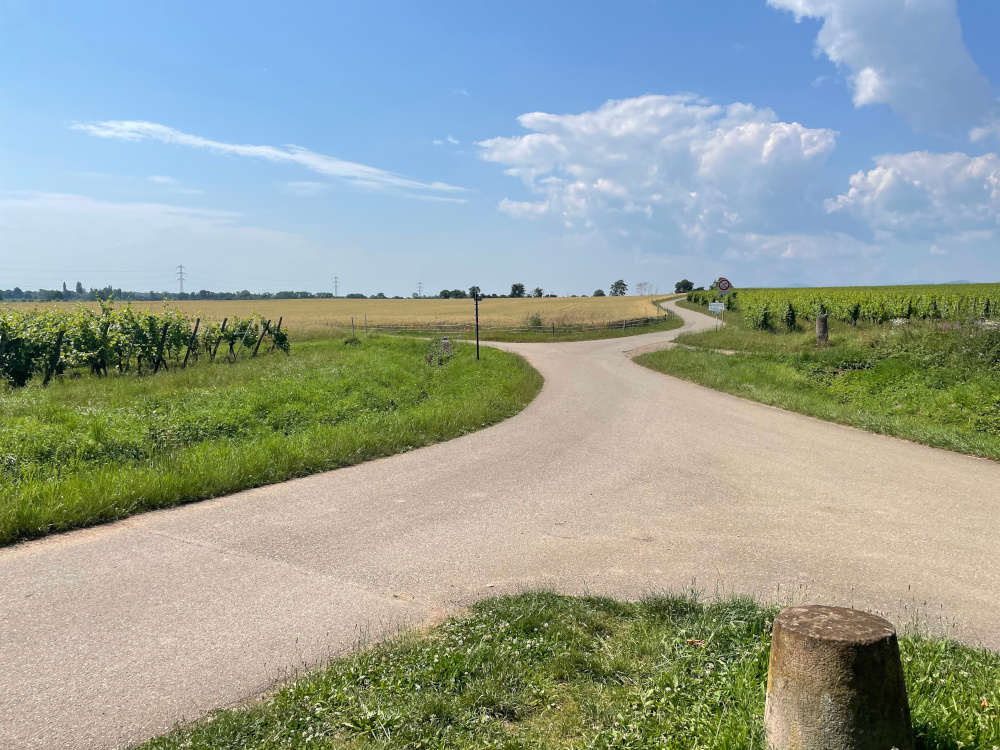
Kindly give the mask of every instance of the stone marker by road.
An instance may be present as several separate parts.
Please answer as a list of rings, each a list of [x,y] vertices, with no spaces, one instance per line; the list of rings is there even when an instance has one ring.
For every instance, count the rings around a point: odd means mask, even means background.
[[[895,628],[884,618],[851,609],[825,606],[801,606],[784,609],[775,620],[770,657],[765,714],[765,729],[768,749],[775,750],[914,750],[914,738]]]

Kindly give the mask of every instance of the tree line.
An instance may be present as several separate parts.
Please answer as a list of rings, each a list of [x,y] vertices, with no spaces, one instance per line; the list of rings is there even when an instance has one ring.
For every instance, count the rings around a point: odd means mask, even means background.
[[[98,301],[112,299],[121,301],[246,300],[289,299],[332,299],[336,296],[329,292],[287,291],[253,293],[248,290],[217,292],[203,289],[196,292],[149,291],[145,292],[130,291],[111,286],[85,289],[79,280],[71,290],[64,282],[61,289],[51,289],[25,290],[17,286],[9,289],[0,289],[0,301],[32,301],[41,302],[64,301]],[[484,294],[479,286],[472,286],[468,289],[443,289],[436,295],[421,295],[415,292],[408,298],[417,299],[435,299],[500,298],[526,298],[559,297],[556,293],[537,287],[529,291],[524,283],[513,283],[508,294]],[[568,295],[572,297],[583,297],[624,296],[630,288],[622,278],[610,284],[607,295],[603,289],[596,289],[592,294]],[[387,296],[383,291],[369,296],[362,293],[350,293],[343,296],[347,299],[405,299],[401,296]],[[639,295],[651,295],[659,292],[651,282],[638,282],[635,286],[635,293]]]

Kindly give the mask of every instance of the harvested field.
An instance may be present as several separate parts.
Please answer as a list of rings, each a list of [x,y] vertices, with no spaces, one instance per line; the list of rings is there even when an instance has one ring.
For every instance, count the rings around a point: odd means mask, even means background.
[[[362,325],[366,315],[369,324],[379,325],[400,324],[447,324],[472,322],[474,318],[474,302],[470,299],[418,299],[390,300],[341,298],[300,300],[291,299],[242,301],[238,300],[202,300],[170,301],[169,306],[209,320],[217,320],[234,315],[244,317],[256,312],[273,321],[283,316],[284,323],[295,335],[317,336],[350,326],[352,316],[357,325]],[[660,312],[652,304],[665,295],[649,296],[558,298],[488,298],[480,301],[480,323],[484,326],[511,326],[527,324],[534,315],[540,317],[544,325],[589,324],[647,316]],[[136,308],[161,308],[163,302],[132,302]],[[48,306],[34,303],[10,303],[15,308],[32,308]],[[62,307],[77,303],[64,302],[47,304]]]

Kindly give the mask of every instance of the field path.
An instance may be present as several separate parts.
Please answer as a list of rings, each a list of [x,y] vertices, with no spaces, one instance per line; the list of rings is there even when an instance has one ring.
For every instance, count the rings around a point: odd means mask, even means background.
[[[527,356],[547,379],[542,393],[522,414],[482,432],[391,458],[0,550],[0,748],[111,748],[148,737],[265,689],[271,681],[350,647],[358,638],[410,623],[425,623],[485,595],[536,587],[631,596],[692,584],[711,593],[743,592],[881,609],[901,625],[915,619],[967,641],[1000,647],[1000,468],[997,464],[857,431],[731,397],[642,368],[624,352],[672,340],[675,331],[593,342],[504,345]],[[684,310],[685,331],[714,325],[710,318]]]

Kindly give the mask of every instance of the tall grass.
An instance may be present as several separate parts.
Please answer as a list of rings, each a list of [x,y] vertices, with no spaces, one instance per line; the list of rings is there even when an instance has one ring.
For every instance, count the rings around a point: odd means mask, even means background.
[[[763,748],[763,715],[772,621],[777,609],[743,598],[705,604],[692,596],[660,596],[633,603],[601,598],[576,598],[539,593],[485,600],[473,606],[469,617],[448,621],[427,634],[408,634],[348,657],[289,684],[256,706],[217,712],[208,720],[145,744],[148,750],[248,748],[255,750],[294,748],[599,748]],[[914,636],[901,638],[901,649],[918,747],[924,750],[992,749],[1000,735],[998,655],[945,641]]]
[[[80,378],[0,393],[0,544],[104,522],[148,510],[215,496],[353,464],[451,438],[487,426],[515,414],[533,398],[541,386],[541,376],[517,356],[491,349],[477,362],[471,347],[459,346],[451,358],[430,358],[432,342],[372,337],[350,346],[338,340],[297,344],[292,355],[230,364],[218,362],[143,378]]]

